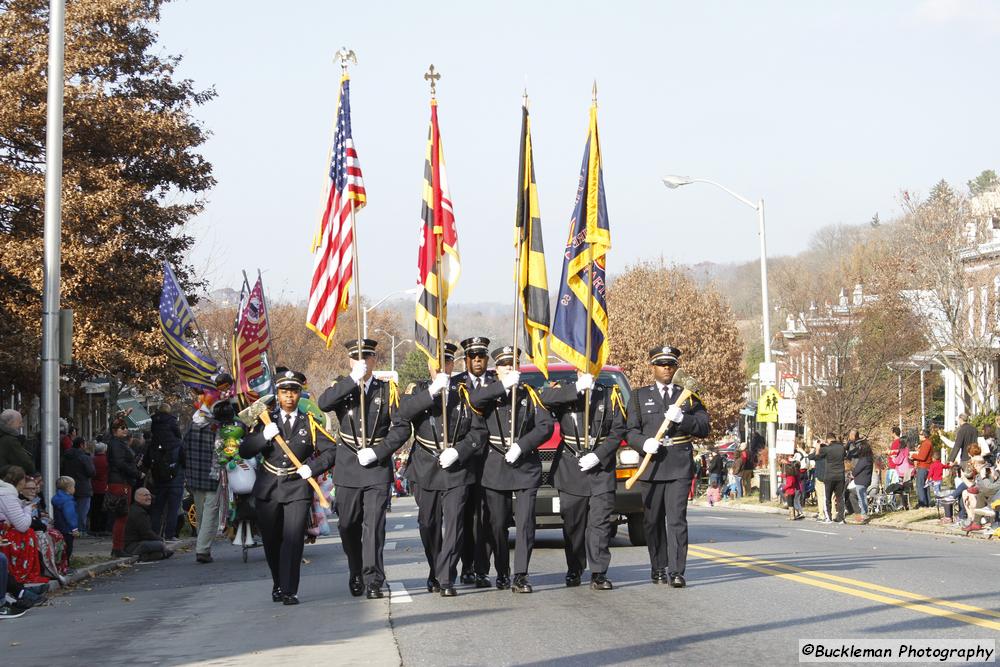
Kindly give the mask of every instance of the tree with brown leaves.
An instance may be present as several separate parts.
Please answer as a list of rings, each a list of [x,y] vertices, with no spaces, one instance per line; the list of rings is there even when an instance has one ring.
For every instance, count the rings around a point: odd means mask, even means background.
[[[207,136],[191,112],[214,96],[214,90],[198,91],[192,82],[173,77],[179,58],[159,53],[154,28],[163,0],[68,0],[66,10],[62,257],[62,305],[75,311],[74,350],[77,377],[104,375],[123,381],[170,381],[157,317],[163,260],[173,264],[179,280],[190,289],[191,275],[182,262],[193,241],[182,226],[203,207],[202,195],[214,184],[211,166],[197,150]],[[38,390],[41,322],[48,23],[48,3],[44,0],[0,0],[0,255],[4,258],[0,275],[0,377],[28,391]]]
[[[718,435],[733,424],[743,403],[744,381],[741,361],[744,350],[731,310],[714,290],[699,287],[684,270],[668,266],[661,262],[640,262],[630,267],[611,283],[608,295],[610,322],[610,361],[622,368],[634,386],[652,383],[652,376],[648,361],[648,351],[655,346],[672,345],[682,350],[681,367],[699,380],[702,386],[700,396],[710,415],[714,435]]]

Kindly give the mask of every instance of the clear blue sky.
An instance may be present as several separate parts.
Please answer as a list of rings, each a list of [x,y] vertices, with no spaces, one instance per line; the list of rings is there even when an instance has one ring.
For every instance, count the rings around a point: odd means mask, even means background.
[[[213,135],[204,149],[218,180],[205,211],[190,228],[198,242],[190,260],[217,286],[238,286],[240,270],[262,268],[272,299],[300,300],[307,295],[312,263],[308,242],[316,226],[339,74],[331,56],[343,45],[356,50],[360,63],[352,69],[353,126],[370,205],[358,217],[363,291],[373,298],[413,285],[429,95],[422,76],[431,61],[443,75],[438,90],[440,120],[464,271],[454,301],[506,301],[511,298],[512,234],[521,93],[528,86],[550,289],[556,289],[583,148],[593,79],[598,81],[604,172],[613,244],[608,264],[611,274],[644,257],[680,262],[752,260],[758,256],[755,213],[712,187],[698,184],[669,192],[658,181],[662,174],[676,173],[715,179],[749,198],[766,200],[769,255],[799,252],[814,230],[831,223],[862,223],[877,212],[884,221],[895,215],[900,189],[925,193],[942,176],[958,186],[985,168],[998,168],[1000,91],[992,72],[1000,57],[1000,4],[987,1],[689,2],[294,2],[178,0],[165,8],[160,29],[162,50],[185,57],[179,73],[219,92],[218,98],[195,112]]]

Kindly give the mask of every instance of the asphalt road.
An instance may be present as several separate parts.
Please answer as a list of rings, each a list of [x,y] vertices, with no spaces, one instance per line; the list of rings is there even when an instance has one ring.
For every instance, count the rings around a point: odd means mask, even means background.
[[[393,596],[380,602],[351,598],[346,591],[345,561],[336,537],[307,548],[298,608],[273,605],[262,550],[254,550],[244,565],[236,548],[217,542],[214,565],[196,565],[190,554],[104,578],[55,599],[53,605],[0,624],[3,664],[32,665],[87,664],[304,664],[431,665],[784,664],[796,664],[799,638],[1000,638],[1000,590],[995,573],[1000,565],[1000,543],[855,526],[786,521],[783,516],[696,508],[690,510],[692,546],[687,571],[689,587],[679,590],[650,584],[647,552],[617,537],[609,576],[616,586],[610,593],[563,586],[565,564],[559,531],[541,531],[532,562],[533,595],[460,586],[457,599],[424,592],[427,569],[420,546],[412,500],[403,499],[389,516],[386,561]]]

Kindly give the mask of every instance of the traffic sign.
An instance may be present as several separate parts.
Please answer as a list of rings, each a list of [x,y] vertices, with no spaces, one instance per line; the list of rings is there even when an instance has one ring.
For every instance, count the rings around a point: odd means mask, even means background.
[[[767,389],[760,397],[758,401],[756,422],[761,423],[774,423],[778,422],[778,406],[781,399],[780,395],[776,389],[772,386]]]
[[[779,400],[778,405],[778,423],[783,424],[795,424],[797,421],[797,403],[795,398],[784,398]]]

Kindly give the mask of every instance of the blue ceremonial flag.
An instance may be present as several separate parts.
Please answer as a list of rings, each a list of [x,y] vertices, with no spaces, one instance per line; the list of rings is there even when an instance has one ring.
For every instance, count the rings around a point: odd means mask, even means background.
[[[609,350],[606,293],[606,255],[611,246],[610,231],[606,206],[597,123],[596,100],[590,110],[590,122],[579,182],[576,201],[564,254],[564,261],[553,323],[550,346],[552,351],[581,371],[597,376],[607,359]],[[590,321],[590,339],[588,350],[587,325]],[[592,271],[592,288],[588,272]]]
[[[169,264],[164,262],[163,282],[159,306],[160,326],[165,342],[170,365],[179,375],[184,384],[193,388],[215,388],[214,376],[219,372],[219,365],[213,360],[204,356],[185,342],[184,335],[187,329],[194,321],[194,316],[186,299]]]

